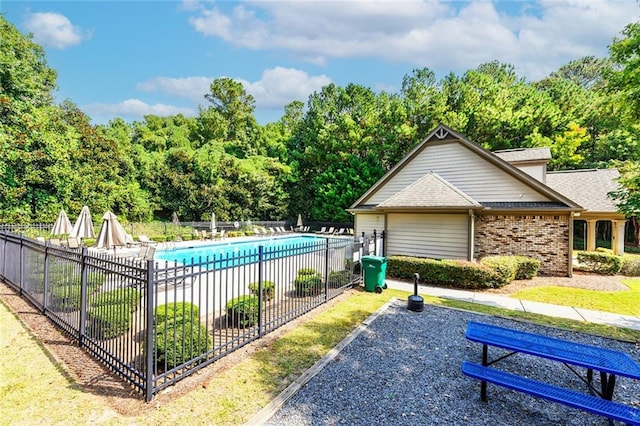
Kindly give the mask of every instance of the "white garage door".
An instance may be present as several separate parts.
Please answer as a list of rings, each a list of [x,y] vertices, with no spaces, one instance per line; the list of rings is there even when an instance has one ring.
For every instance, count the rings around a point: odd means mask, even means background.
[[[387,255],[403,255],[444,259],[468,259],[468,222],[469,218],[467,214],[389,214],[387,218],[387,236],[386,251]]]

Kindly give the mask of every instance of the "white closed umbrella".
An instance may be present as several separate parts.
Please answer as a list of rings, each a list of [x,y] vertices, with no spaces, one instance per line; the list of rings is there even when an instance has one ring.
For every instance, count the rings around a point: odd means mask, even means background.
[[[109,249],[114,247],[127,245],[127,237],[126,232],[122,226],[118,221],[116,215],[108,210],[103,216],[103,221],[97,238],[96,245],[99,248],[105,248]]]
[[[298,217],[296,226],[298,227],[302,227],[303,225],[302,217],[300,213],[298,216]]]
[[[69,235],[70,237],[81,238],[95,238],[95,233],[91,216],[88,206],[84,206],[81,211]]]
[[[212,232],[216,230],[216,220],[215,213],[212,213],[210,227]]]
[[[72,226],[66,213],[63,208],[59,214],[53,227],[51,233],[53,235],[59,235],[70,234],[72,230]]]

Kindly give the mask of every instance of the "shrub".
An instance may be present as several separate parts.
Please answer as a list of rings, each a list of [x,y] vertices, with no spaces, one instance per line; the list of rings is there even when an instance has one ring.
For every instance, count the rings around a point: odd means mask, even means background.
[[[422,281],[428,283],[438,285],[447,285],[460,288],[471,289],[496,288],[501,285],[501,280],[497,273],[487,266],[471,262],[459,260],[441,260],[403,256],[391,256],[388,261],[387,274],[391,277],[406,279],[413,279],[413,274],[418,272]]]
[[[333,288],[337,288],[341,287],[350,283],[351,279],[351,274],[350,270],[343,270],[337,271],[330,272],[329,277],[329,287]]]
[[[52,289],[51,293],[52,299],[53,308],[60,311],[71,311],[80,309],[81,301],[81,286],[78,284],[64,284],[62,285],[55,285]]]
[[[159,306],[154,310],[154,322],[157,324],[167,321],[174,321],[178,322],[185,321],[198,321],[199,317],[199,309],[197,305],[194,305],[188,302],[180,302],[176,303],[171,303]]]
[[[622,267],[622,257],[618,256],[602,251],[591,252],[579,251],[577,254],[577,259],[580,264],[584,265],[583,269],[599,274],[610,275],[618,274]]]
[[[518,269],[518,264],[517,259],[513,256],[488,256],[481,259],[480,263],[494,270],[497,274],[500,280],[500,287],[507,285],[514,281],[516,277]]]
[[[156,327],[156,331],[153,341],[153,348],[156,359],[156,363],[161,370],[168,370],[181,365],[206,353],[212,346],[212,339],[207,332],[206,328],[198,321],[192,321],[181,317],[178,321],[170,320],[159,323]]]
[[[523,256],[515,256],[518,262],[518,266],[515,280],[531,279],[536,276],[541,264],[539,260],[534,258]]]
[[[626,254],[622,256],[622,266],[620,272],[622,275],[629,276],[634,276],[632,277],[640,276],[640,256],[636,255],[630,255]]]
[[[275,293],[275,283],[271,281],[262,281],[262,294],[263,300],[271,300]],[[251,293],[255,295],[259,295],[259,282],[253,282],[249,284],[249,289]]]
[[[111,305],[118,305],[123,304],[128,306],[131,311],[135,311],[139,304],[141,294],[138,290],[131,288],[114,289],[107,292],[101,293],[91,300],[91,306],[95,307]]]
[[[128,331],[131,325],[131,308],[129,304],[125,303],[119,304],[103,304],[91,307],[88,312],[90,322],[89,329],[95,338],[100,339],[109,339],[120,335]]]
[[[294,281],[295,291],[298,296],[305,296],[314,295],[320,293],[322,290],[323,285],[321,276],[318,274],[299,274]]]
[[[319,275],[318,271],[312,268],[303,268],[299,269],[297,274],[298,276],[307,275]]]
[[[258,322],[260,302],[258,297],[254,295],[244,295],[228,301],[226,305],[227,314],[239,328],[249,327]]]

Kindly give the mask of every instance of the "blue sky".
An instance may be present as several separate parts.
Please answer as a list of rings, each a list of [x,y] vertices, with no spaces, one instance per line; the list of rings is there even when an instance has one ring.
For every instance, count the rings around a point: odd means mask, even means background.
[[[640,8],[635,0],[444,1],[429,0],[257,1],[72,1],[0,0],[0,13],[24,33],[33,33],[35,41],[44,46],[49,65],[58,72],[57,100],[71,99],[99,125],[119,116],[128,121],[141,120],[145,114],[168,115],[180,113],[190,116],[196,115],[200,106],[207,106],[204,96],[215,78],[230,77],[241,81],[256,100],[256,116],[262,124],[280,119],[285,105],[294,100],[306,101],[311,93],[332,82],[342,86],[352,83],[390,92],[399,90],[403,77],[416,68],[429,67],[440,78],[450,72],[460,73],[492,60],[513,64],[520,75],[530,80],[540,79],[570,61],[587,55],[606,56],[608,46],[627,24],[639,20]]]

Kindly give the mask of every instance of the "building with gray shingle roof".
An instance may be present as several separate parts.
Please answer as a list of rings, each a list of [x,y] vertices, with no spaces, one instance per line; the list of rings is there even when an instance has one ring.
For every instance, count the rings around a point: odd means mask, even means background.
[[[623,250],[624,216],[616,212],[615,203],[606,195],[617,187],[615,170],[579,171],[547,173],[547,162],[552,158],[548,147],[490,152],[441,124],[348,208],[354,214],[356,232],[386,231],[385,255],[406,255],[422,257],[475,260],[488,255],[515,254],[535,257],[541,261],[541,273],[549,275],[571,275],[572,264],[574,220],[585,220],[589,225],[588,244],[595,242],[595,221],[605,219],[614,223],[614,250]]]

